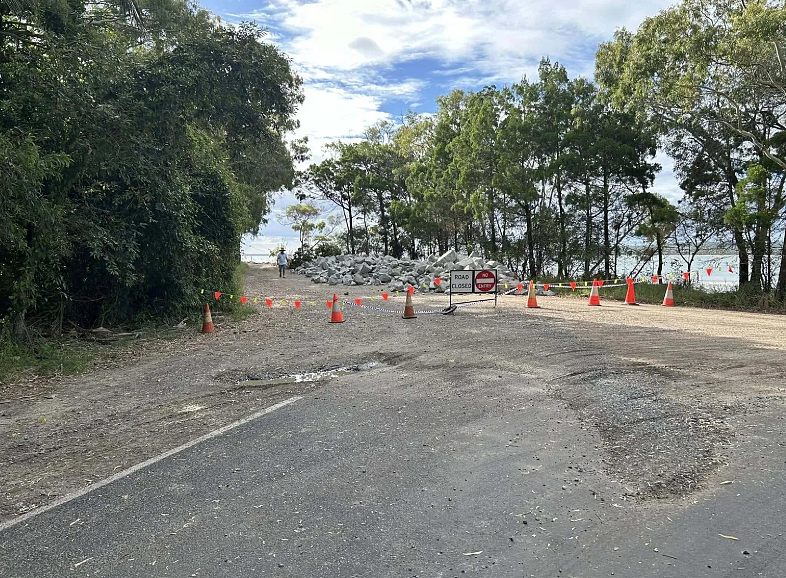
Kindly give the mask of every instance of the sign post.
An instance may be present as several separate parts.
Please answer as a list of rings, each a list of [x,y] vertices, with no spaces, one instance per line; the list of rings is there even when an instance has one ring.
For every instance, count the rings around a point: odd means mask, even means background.
[[[497,285],[498,275],[496,270],[485,270],[452,270],[450,273],[450,303],[449,310],[454,310],[453,299],[454,293],[459,294],[488,294],[493,292],[494,298],[476,299],[462,303],[470,303],[494,300],[495,308],[497,304]]]

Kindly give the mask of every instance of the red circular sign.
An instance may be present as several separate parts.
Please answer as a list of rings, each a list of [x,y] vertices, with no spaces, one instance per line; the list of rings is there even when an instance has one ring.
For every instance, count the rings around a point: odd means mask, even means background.
[[[475,279],[475,287],[480,292],[488,292],[493,290],[496,286],[496,276],[494,272],[489,270],[485,270],[477,272]]]

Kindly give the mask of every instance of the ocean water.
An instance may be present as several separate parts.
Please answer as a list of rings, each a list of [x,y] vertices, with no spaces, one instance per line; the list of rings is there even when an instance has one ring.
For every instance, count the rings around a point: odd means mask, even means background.
[[[729,254],[719,255],[697,255],[691,266],[691,282],[710,290],[725,291],[735,290],[739,283],[739,261],[738,256]],[[680,256],[675,254],[666,254],[664,258],[663,274],[672,279],[682,281],[682,274],[687,271],[687,266]],[[618,261],[618,273],[622,275],[630,271],[636,264],[636,257],[621,257]],[[645,264],[641,274],[651,278],[657,270],[657,259]],[[770,265],[773,275],[772,284],[775,285],[780,264],[780,259],[773,256]],[[765,274],[768,265],[765,260]]]

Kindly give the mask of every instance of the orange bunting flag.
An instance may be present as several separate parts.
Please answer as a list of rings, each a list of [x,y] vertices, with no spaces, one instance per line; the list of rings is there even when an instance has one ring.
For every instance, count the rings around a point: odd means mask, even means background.
[[[266,305],[268,308],[272,308],[273,304],[273,303],[272,299],[268,299],[270,298],[266,299]]]
[[[240,297],[241,303],[244,307],[246,303],[248,298],[246,296],[242,296]]]
[[[519,294],[521,294],[523,291],[523,284],[519,283],[518,285],[517,283],[517,289]]]
[[[436,277],[434,280],[435,285],[439,287],[440,285],[441,287],[441,279],[440,277]]]
[[[605,281],[603,280],[598,280],[598,285],[599,287],[603,287]]]
[[[543,286],[545,291],[548,291],[550,286],[550,284],[545,282]]]
[[[652,279],[652,283],[657,285],[659,277],[658,275],[653,275]]]
[[[683,272],[682,276],[685,281],[688,281],[690,277],[690,272]]]
[[[333,302],[332,300],[328,300],[327,302],[326,300],[327,308],[332,310]]]
[[[387,293],[383,293],[382,296],[383,300],[388,301],[389,297],[389,294]]]
[[[712,275],[711,274],[713,269],[711,268],[707,268],[706,270],[708,277]]]
[[[411,287],[408,287],[407,292],[409,295],[413,295],[415,291],[414,287],[413,286],[409,286]]]
[[[362,299],[360,298],[356,298],[355,301],[356,306],[360,307],[362,302]]]
[[[731,273],[733,273],[733,270],[731,266],[728,267],[728,272]]]
[[[570,286],[573,291],[575,291],[577,287],[577,283],[574,281],[575,282],[570,282]]]
[[[222,294],[221,292],[214,292],[214,296],[216,300],[219,300]]]
[[[295,301],[294,304],[296,309],[300,309],[301,305],[301,302],[299,301]]]

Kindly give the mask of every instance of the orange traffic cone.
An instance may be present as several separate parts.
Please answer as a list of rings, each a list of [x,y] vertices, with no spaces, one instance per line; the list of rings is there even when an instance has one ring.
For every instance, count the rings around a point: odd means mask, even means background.
[[[632,279],[627,279],[628,287],[625,300],[625,303],[629,305],[640,305],[636,301],[635,295],[634,284]]]
[[[591,291],[588,306],[599,306],[601,305],[599,297],[598,282],[597,280],[593,280],[593,283]]]
[[[404,311],[402,317],[404,319],[412,319],[417,317],[414,311],[414,308],[412,300],[412,292],[407,291]]]
[[[673,295],[673,291],[672,282],[669,282],[667,288],[665,296],[662,305],[666,307],[674,307],[675,305]]]
[[[214,326],[210,309],[208,304],[206,302],[204,310],[203,323],[201,334],[214,333]]]
[[[343,323],[344,321],[343,314],[340,309],[339,305],[339,301],[336,294],[334,294],[332,305],[331,318],[330,323]]]
[[[528,293],[528,297],[527,308],[539,308],[536,297],[534,282],[530,281]]]

